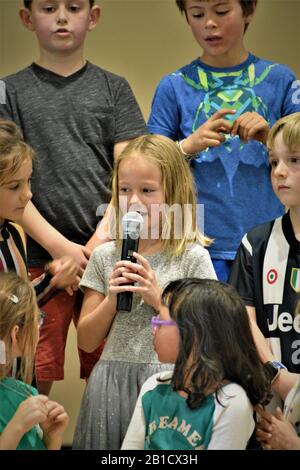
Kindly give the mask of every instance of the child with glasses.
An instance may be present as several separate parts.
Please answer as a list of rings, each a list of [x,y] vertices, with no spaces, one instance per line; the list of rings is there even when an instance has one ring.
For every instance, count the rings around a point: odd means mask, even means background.
[[[44,316],[38,309],[35,292],[30,282],[21,278],[14,273],[9,273],[0,273],[0,408],[0,450],[27,450],[60,449],[62,441],[62,435],[68,423],[68,417],[63,407],[46,396],[38,394],[37,390],[29,385],[32,379],[33,373],[34,356],[39,336],[39,327]],[[10,377],[15,358],[21,358],[20,377],[22,381]]]
[[[84,299],[77,330],[79,347],[89,352],[95,350],[107,336],[105,348],[89,379],[82,403],[73,444],[75,449],[119,449],[126,432],[141,386],[153,373],[172,369],[172,365],[162,365],[152,347],[150,320],[159,309],[162,288],[172,280],[182,277],[216,278],[208,252],[203,246],[209,242],[197,229],[195,195],[193,181],[189,168],[176,144],[165,136],[145,135],[131,141],[116,161],[113,177],[112,202],[115,210],[116,240],[97,247],[92,254],[80,284],[84,289]],[[133,210],[143,217],[144,226],[141,232],[138,253],[133,254],[138,263],[120,261],[121,247],[121,234],[119,230],[119,220],[122,215]],[[133,292],[133,303],[131,312],[116,311],[117,293]]]
[[[152,318],[154,348],[161,363],[175,363],[174,371],[155,374],[145,382],[140,395],[121,449],[169,450],[236,449],[245,449],[248,441],[254,429],[253,406],[268,403],[270,396],[270,381],[256,351],[245,306],[234,289],[230,286],[214,280],[187,278],[171,282],[163,291],[159,317]]]

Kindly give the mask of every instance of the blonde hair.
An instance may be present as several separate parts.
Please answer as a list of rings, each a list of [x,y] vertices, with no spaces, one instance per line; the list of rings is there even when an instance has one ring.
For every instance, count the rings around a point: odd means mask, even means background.
[[[0,366],[0,380],[4,378],[11,369],[13,364],[11,345],[11,334],[14,326],[18,325],[20,329],[18,334],[20,347],[22,355],[19,375],[24,382],[31,383],[33,376],[34,358],[38,336],[38,308],[34,289],[30,281],[22,279],[13,271],[8,273],[0,273],[0,341],[4,341],[6,353],[6,364]]]
[[[294,151],[296,149],[300,149],[300,111],[286,116],[277,121],[273,126],[270,131],[268,136],[267,143],[268,150],[273,150],[274,146],[275,139],[280,132],[282,132],[282,138],[284,143],[290,151]]]
[[[24,162],[34,160],[34,151],[29,145],[24,142],[22,135],[15,123],[11,121],[0,120],[0,186],[4,183],[20,169]]]
[[[196,197],[193,178],[189,167],[177,145],[170,139],[164,136],[158,135],[144,135],[130,141],[129,143],[117,159],[115,163],[112,182],[112,202],[115,209],[115,218],[116,238],[120,241],[119,225],[120,221],[119,192],[118,180],[119,172],[120,163],[131,158],[142,158],[157,165],[160,169],[162,177],[164,196],[164,203],[170,207],[176,204],[181,209],[182,217],[182,238],[178,239],[174,237],[175,231],[174,216],[174,212],[169,210],[166,215],[163,232],[160,236],[163,248],[168,254],[177,256],[182,254],[186,249],[188,244],[197,242],[205,246],[210,244],[210,240],[203,235],[197,227],[196,212]],[[185,205],[190,208],[188,215],[184,209]]]

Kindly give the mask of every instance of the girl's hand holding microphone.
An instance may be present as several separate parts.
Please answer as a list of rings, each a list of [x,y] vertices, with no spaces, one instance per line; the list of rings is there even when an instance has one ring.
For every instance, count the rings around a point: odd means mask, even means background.
[[[132,255],[137,259],[138,263],[133,263],[129,261],[122,260],[117,262],[111,276],[109,287],[108,299],[112,301],[116,302],[116,295],[120,293],[128,291],[138,293],[140,294],[146,304],[152,306],[155,310],[159,309],[161,298],[161,290],[157,282],[155,273],[152,269],[149,262],[141,255],[135,252]],[[136,282],[136,286],[132,284]]]

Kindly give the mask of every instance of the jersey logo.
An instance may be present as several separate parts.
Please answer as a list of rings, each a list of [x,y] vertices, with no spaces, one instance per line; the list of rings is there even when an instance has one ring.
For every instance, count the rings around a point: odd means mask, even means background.
[[[269,270],[267,274],[267,280],[268,284],[273,284],[277,281],[278,277],[278,271],[277,273],[276,269],[273,268]]]
[[[290,284],[293,289],[296,293],[300,293],[300,269],[298,268],[292,268],[290,282]]]

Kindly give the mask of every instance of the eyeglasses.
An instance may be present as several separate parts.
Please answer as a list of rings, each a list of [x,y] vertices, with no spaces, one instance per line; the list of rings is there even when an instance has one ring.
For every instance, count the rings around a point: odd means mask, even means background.
[[[157,329],[159,325],[160,326],[176,326],[176,322],[171,320],[161,320],[159,319],[159,315],[152,317],[151,322],[151,326],[153,329]]]
[[[44,323],[45,319],[47,315],[44,311],[40,310],[38,314],[38,326],[41,327]]]

